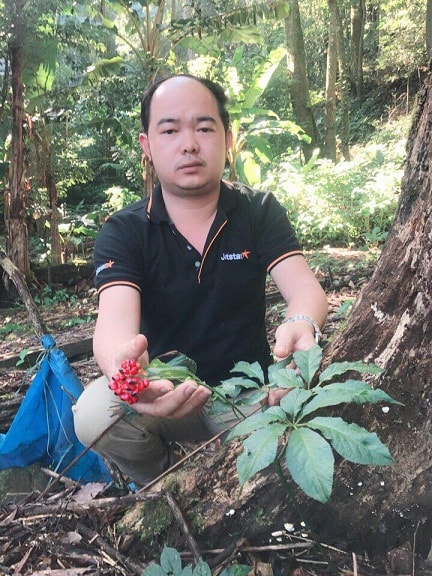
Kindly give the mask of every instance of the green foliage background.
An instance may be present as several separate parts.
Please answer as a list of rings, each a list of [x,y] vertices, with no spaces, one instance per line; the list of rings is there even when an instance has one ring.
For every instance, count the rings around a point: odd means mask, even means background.
[[[55,177],[63,216],[61,231],[63,241],[78,244],[92,237],[108,213],[143,195],[143,170],[138,142],[140,97],[147,83],[162,71],[203,74],[223,83],[229,96],[233,125],[238,130],[233,163],[237,177],[256,187],[272,191],[286,207],[305,248],[326,246],[380,246],[392,223],[398,199],[405,152],[405,142],[416,94],[425,73],[427,60],[424,36],[425,6],[423,1],[384,0],[367,3],[364,43],[364,94],[350,97],[350,161],[330,162],[318,154],[306,165],[301,152],[302,133],[296,124],[288,89],[290,80],[284,53],[286,2],[206,0],[167,6],[161,1],[108,0],[101,11],[100,2],[31,0],[24,5],[24,86],[27,123],[25,129],[26,177],[29,184],[28,221],[32,261],[50,262],[49,205],[47,191],[40,176],[40,157],[35,138],[45,136],[50,145],[50,160]],[[323,131],[326,55],[329,16],[327,2],[299,0],[313,112],[319,130]],[[15,3],[10,0],[0,0],[0,52],[3,57],[4,90],[0,104],[0,175],[4,192],[0,197],[0,209],[4,209],[8,164],[11,157],[11,108],[7,56],[13,33]],[[350,1],[338,0],[349,54]],[[0,235],[5,235],[4,223],[0,224]]]

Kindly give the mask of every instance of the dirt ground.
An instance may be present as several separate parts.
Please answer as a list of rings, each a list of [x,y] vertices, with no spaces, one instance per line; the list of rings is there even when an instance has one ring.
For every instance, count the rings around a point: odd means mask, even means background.
[[[146,551],[140,558],[132,544],[138,535],[121,532],[118,525],[140,497],[129,493],[120,480],[117,486],[94,485],[78,486],[64,478],[59,480],[36,465],[28,469],[7,471],[0,484],[7,484],[7,489],[0,506],[0,574],[79,575],[140,575],[149,561],[159,559],[160,548],[154,543],[155,557],[148,558],[148,546],[143,546]],[[196,559],[198,554],[211,565],[213,574],[219,574],[223,568],[236,565],[228,575],[259,574],[265,576],[306,575],[317,576],[328,574],[370,576],[378,574],[396,574],[388,558],[378,566],[345,550],[340,550],[313,540],[299,528],[295,529],[287,526],[278,534],[269,534],[266,542],[251,544],[239,538],[229,549],[197,551],[191,531],[175,503],[167,498],[168,506],[183,538],[182,560],[184,565]],[[352,304],[375,267],[379,253],[330,249],[308,255],[309,262],[326,291],[329,302],[329,316],[323,337],[328,340],[343,327]],[[0,417],[0,433],[5,433],[27,389],[25,364],[11,366],[10,359],[39,348],[40,344],[28,322],[26,309],[0,309],[0,399],[4,408]],[[51,303],[39,307],[44,321],[59,347],[92,338],[97,305],[94,289],[90,282],[81,286],[73,301]],[[267,293],[267,320],[269,339],[273,341],[274,331],[284,313],[284,306],[274,286],[269,282]],[[86,358],[71,361],[72,366],[84,384],[100,374],[90,353]],[[241,565],[253,566],[242,570]],[[3,366],[8,358],[9,366]],[[142,497],[153,498],[151,494]]]

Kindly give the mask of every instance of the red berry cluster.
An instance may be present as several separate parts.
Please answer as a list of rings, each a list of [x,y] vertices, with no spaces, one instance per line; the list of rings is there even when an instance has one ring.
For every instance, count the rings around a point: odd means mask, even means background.
[[[136,403],[138,400],[138,394],[148,387],[150,383],[145,372],[136,360],[126,360],[122,362],[121,367],[117,373],[113,376],[109,386],[112,391],[124,401],[131,405]]]

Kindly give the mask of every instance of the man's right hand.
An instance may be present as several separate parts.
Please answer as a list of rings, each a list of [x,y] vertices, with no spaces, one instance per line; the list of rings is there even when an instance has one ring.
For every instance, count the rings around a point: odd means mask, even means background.
[[[139,401],[132,406],[139,413],[164,418],[182,418],[201,410],[211,395],[211,391],[204,386],[198,386],[194,380],[188,380],[175,387],[170,380],[163,379],[152,381],[149,387],[139,394]],[[147,349],[148,343],[146,337],[142,334],[138,334],[120,348],[119,352],[116,356],[116,362],[119,367],[122,361],[128,359],[137,360],[144,368],[149,362],[149,357]]]

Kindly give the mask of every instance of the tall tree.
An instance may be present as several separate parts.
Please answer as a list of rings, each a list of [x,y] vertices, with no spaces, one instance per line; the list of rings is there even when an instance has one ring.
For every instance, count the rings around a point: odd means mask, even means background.
[[[287,66],[290,79],[289,90],[291,98],[293,110],[297,124],[301,126],[306,133],[310,138],[310,143],[303,143],[303,150],[306,161],[310,159],[314,150],[320,147],[321,141],[311,106],[304,40],[298,0],[289,0],[288,4],[290,8],[289,14],[285,19],[285,33],[287,49]]]
[[[325,127],[324,150],[324,156],[336,162],[337,147],[336,144],[336,87],[338,61],[337,38],[337,0],[328,0],[330,18],[328,38],[327,53],[326,85],[325,90]]]
[[[349,116],[348,93],[348,77],[343,28],[341,16],[337,0],[328,0],[329,13],[330,17],[329,24],[327,55],[326,88],[325,115],[325,136],[324,153],[326,157],[336,161],[337,157],[336,128],[336,113],[339,102],[341,123],[340,133],[341,149],[344,159],[349,160]]]
[[[430,59],[432,58],[432,0],[427,0],[426,5],[426,27],[425,31],[426,41],[426,46],[427,58]]]
[[[351,16],[350,39],[350,71],[351,89],[354,96],[359,97],[363,91],[363,63],[364,41],[364,35],[366,12],[366,5],[365,0],[351,0]]]
[[[10,16],[10,38],[8,44],[8,50],[11,69],[12,99],[11,107],[12,115],[12,125],[11,136],[12,142],[9,172],[9,188],[7,202],[7,253],[11,260],[24,275],[28,276],[30,271],[27,244],[28,239],[27,218],[27,186],[25,176],[23,128],[24,124],[24,91],[23,80],[24,58],[24,38],[25,0],[8,0],[5,4],[5,10]]]

